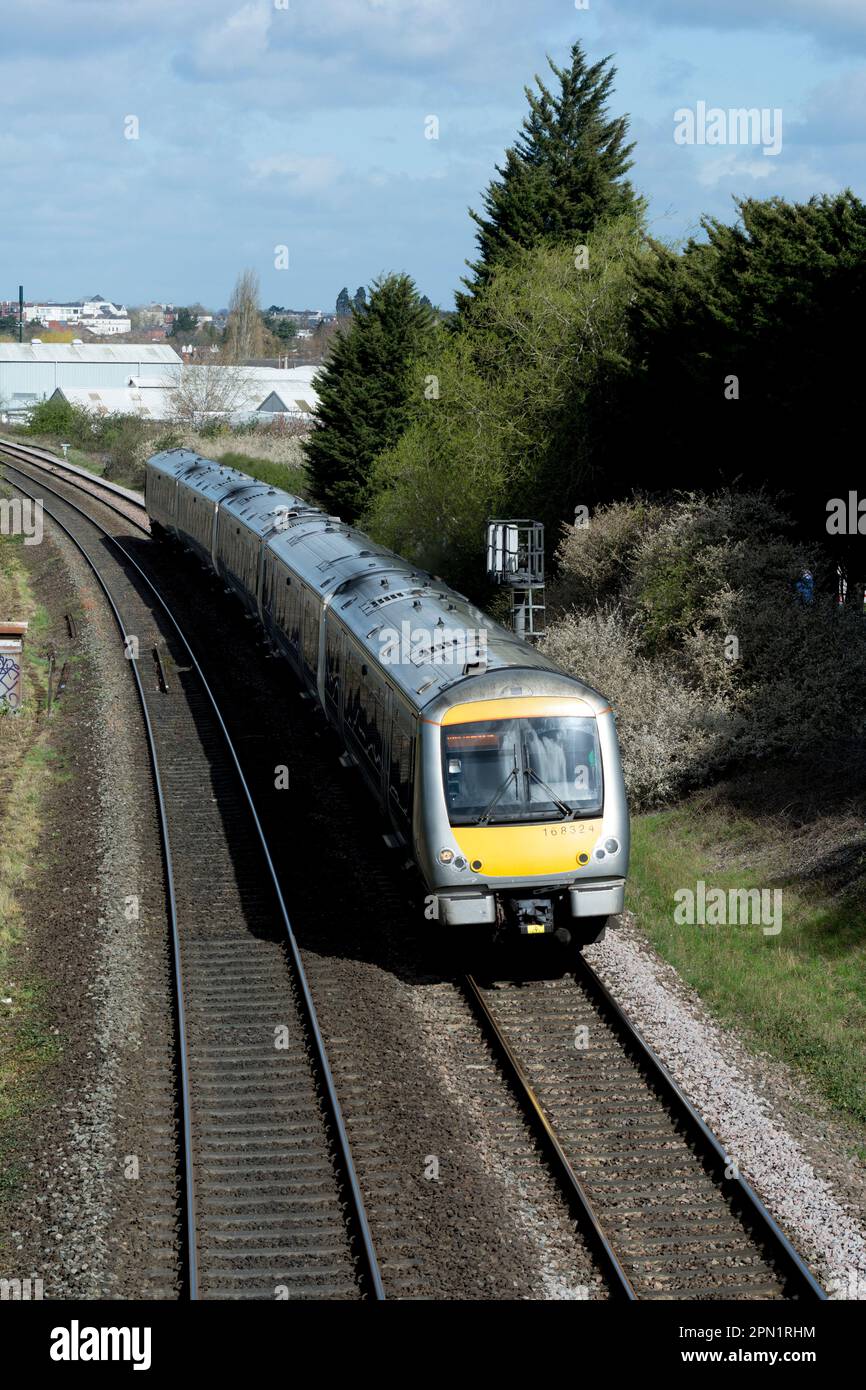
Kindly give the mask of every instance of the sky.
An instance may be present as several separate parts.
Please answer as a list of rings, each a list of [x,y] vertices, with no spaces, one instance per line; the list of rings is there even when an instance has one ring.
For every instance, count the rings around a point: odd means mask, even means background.
[[[611,53],[618,68],[610,114],[629,113],[635,149],[631,181],[648,199],[650,232],[672,243],[698,233],[702,213],[733,220],[733,197],[781,195],[794,201],[848,187],[866,197],[866,0],[2,0],[0,40],[0,298],[15,298],[20,281],[29,300],[102,296],[129,305],[158,301],[225,307],[237,273],[249,266],[260,276],[263,303],[331,310],[340,287],[355,288],[390,270],[407,271],[433,302],[449,308],[475,244],[470,215],[527,111],[523,88],[546,69],[546,54],[561,64],[578,38],[592,62]],[[674,137],[683,111],[709,108],[781,111],[782,149],[769,155],[761,143],[682,143]]]

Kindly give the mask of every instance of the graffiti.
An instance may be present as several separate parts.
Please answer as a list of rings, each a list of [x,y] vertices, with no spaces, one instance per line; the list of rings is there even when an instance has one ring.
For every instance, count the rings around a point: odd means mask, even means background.
[[[0,651],[0,705],[5,704],[10,708],[16,708],[20,700],[20,686],[21,676],[20,663],[13,657]]]

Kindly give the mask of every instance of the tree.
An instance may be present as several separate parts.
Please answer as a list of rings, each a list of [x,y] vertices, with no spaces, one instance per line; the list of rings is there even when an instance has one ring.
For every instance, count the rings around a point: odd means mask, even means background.
[[[361,309],[366,304],[366,291],[363,286],[359,286],[352,301],[354,309],[357,311]]]
[[[292,341],[297,336],[297,326],[294,321],[285,317],[282,311],[276,316],[270,311],[264,317],[264,325],[268,332],[283,343]]]
[[[175,337],[187,335],[196,331],[197,327],[197,317],[191,308],[181,306],[176,309],[172,326],[169,336]]]
[[[580,43],[573,44],[569,66],[559,69],[549,57],[548,63],[558,83],[559,92],[551,92],[536,75],[537,92],[524,88],[530,109],[515,145],[506,150],[505,161],[484,195],[484,215],[472,211],[480,259],[469,264],[474,276],[463,281],[469,293],[456,296],[461,313],[467,311],[497,264],[537,242],[583,241],[604,220],[627,214],[640,218],[645,206],[625,178],[634,144],[626,144],[628,116],[607,119],[607,101],[616,71],[608,57],[588,66]]]
[[[226,363],[240,364],[264,356],[265,332],[259,306],[259,279],[253,270],[245,270],[238,277],[229,304],[229,312],[224,336],[222,357]]]
[[[336,305],[336,313],[338,317],[348,317],[351,313],[351,301],[347,287],[343,287],[337,296]]]
[[[862,535],[827,535],[827,502],[863,488],[859,465],[860,421],[852,405],[859,397],[861,369],[855,345],[866,310],[866,205],[848,191],[793,205],[779,198],[741,200],[735,225],[704,219],[705,240],[691,239],[680,255],[658,245],[642,264],[631,309],[633,374],[600,430],[607,436],[611,456],[636,461],[633,474],[620,470],[620,485],[646,484],[642,445],[647,438],[654,440],[654,487],[662,490],[694,486],[696,464],[704,487],[763,485],[772,493],[784,492],[801,537],[820,539],[825,558],[824,587],[835,589],[837,564],[848,578],[851,597],[866,577],[866,546]],[[820,465],[832,462],[832,482]]]
[[[251,394],[250,382],[242,367],[208,363],[200,365],[185,365],[177,387],[172,394],[172,418],[177,423],[198,430],[210,421],[227,418],[247,405]]]
[[[416,361],[412,421],[402,437],[376,460],[365,523],[377,539],[479,596],[483,587],[483,525],[490,515],[533,515],[545,522],[553,542],[563,520],[574,518],[574,505],[592,503],[605,462],[596,452],[595,414],[619,375],[628,341],[627,311],[635,257],[640,253],[641,233],[632,219],[625,216],[589,235],[589,268],[577,271],[571,248],[540,247],[524,251],[494,270],[461,332],[440,328],[429,350]]]
[[[305,447],[312,484],[318,498],[327,506],[354,520],[366,497],[373,460],[383,450],[394,445],[408,422],[414,383],[410,370],[411,360],[423,352],[432,331],[431,315],[420,303],[415,285],[407,274],[391,274],[373,282],[369,301],[356,310],[345,330],[334,335],[325,365],[315,384],[319,397],[317,425]]]

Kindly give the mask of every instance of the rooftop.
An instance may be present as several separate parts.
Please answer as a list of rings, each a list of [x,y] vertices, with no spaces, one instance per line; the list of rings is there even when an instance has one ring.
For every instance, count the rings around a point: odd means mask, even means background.
[[[173,348],[166,345],[150,343],[96,344],[43,343],[37,344],[0,343],[0,362],[104,362],[108,363],[139,362],[179,365],[181,360]]]

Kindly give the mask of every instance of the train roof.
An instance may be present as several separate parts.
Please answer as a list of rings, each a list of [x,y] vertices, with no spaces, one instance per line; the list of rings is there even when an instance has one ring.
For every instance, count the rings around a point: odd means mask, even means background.
[[[152,457],[147,465],[178,478],[210,497],[260,535],[271,533],[266,546],[323,599],[414,707],[441,710],[465,697],[459,686],[472,677],[473,698],[525,694],[519,674],[531,672],[533,693],[583,697],[597,713],[608,703],[600,693],[560,671],[543,653],[500,625],[440,579],[415,566],[341,520],[315,508],[310,503],[187,450],[177,449]]]
[[[274,526],[265,524],[265,519],[282,509],[290,513],[301,510],[318,515],[324,515],[309,502],[263,481],[255,479],[235,469],[205,458],[190,450],[178,448],[152,456],[148,461],[148,466],[188,484],[201,494],[221,504],[243,519],[247,525],[263,534]]]

